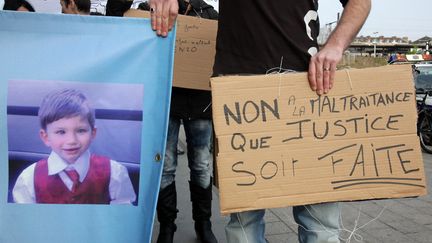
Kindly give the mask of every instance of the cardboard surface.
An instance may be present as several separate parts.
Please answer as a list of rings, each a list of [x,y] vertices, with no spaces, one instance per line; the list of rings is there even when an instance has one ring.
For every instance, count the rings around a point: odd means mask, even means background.
[[[410,65],[400,65],[358,70],[338,71],[336,75],[335,86],[328,95],[318,96],[310,90],[306,73],[259,76],[236,76],[212,78],[213,110],[214,125],[218,143],[217,164],[221,212],[228,213],[258,209],[336,201],[360,200],[378,198],[394,198],[418,196],[426,194],[424,170],[419,142],[416,132],[416,119],[415,94]]]
[[[217,21],[188,16],[179,15],[177,18],[177,28],[174,67],[174,71],[173,86],[193,89],[206,90],[210,90],[210,78],[212,74],[215,52],[215,48],[217,29]],[[134,17],[149,18],[150,16],[149,12],[132,9],[123,14],[126,17]]]

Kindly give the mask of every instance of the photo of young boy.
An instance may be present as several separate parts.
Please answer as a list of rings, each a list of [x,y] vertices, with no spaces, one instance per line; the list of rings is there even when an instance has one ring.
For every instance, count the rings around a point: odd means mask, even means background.
[[[63,89],[54,91],[46,95],[43,99],[38,112],[40,127],[39,135],[44,144],[50,148],[51,152],[48,157],[28,166],[18,177],[12,191],[14,203],[38,203],[61,204],[130,204],[137,199],[126,167],[116,161],[100,155],[92,154],[89,148],[97,133],[95,122],[95,113],[85,95],[76,89]]]

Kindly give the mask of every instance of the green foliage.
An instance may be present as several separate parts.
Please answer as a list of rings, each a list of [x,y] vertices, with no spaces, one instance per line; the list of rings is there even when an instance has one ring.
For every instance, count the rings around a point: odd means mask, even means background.
[[[419,46],[413,46],[413,48],[406,54],[419,54],[417,53],[421,52],[421,49],[417,47]]]

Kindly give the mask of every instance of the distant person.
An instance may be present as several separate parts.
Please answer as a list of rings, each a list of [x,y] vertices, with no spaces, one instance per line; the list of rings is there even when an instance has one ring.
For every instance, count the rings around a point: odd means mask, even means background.
[[[63,14],[71,14],[86,15],[90,15],[90,10],[91,4],[90,0],[60,0],[62,11]]]
[[[24,0],[5,0],[4,3],[3,10],[21,11],[30,12],[35,12],[35,10],[31,4],[28,1]]]
[[[89,153],[89,148],[96,135],[95,118],[94,111],[90,106],[86,97],[79,91],[71,89],[66,89],[52,92],[45,96],[40,106],[38,114],[40,122],[40,137],[46,146],[50,147],[52,151],[47,159],[43,159],[27,167],[19,176],[13,190],[14,202],[19,203],[80,204],[130,204],[134,202],[136,197],[127,169],[119,163],[106,157]]]
[[[391,64],[395,61],[397,60],[396,55],[397,54],[393,54],[389,55],[389,57],[387,61],[387,63]]]

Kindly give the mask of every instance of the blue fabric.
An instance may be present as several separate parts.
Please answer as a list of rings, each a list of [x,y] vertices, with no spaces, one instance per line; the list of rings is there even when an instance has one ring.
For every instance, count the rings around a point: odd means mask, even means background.
[[[337,203],[324,203],[320,204],[293,207],[294,218],[298,225],[298,235],[300,243],[339,243],[339,225],[340,211]],[[238,213],[233,213],[228,224],[225,229],[228,243],[266,243],[264,236],[265,230],[264,215],[266,210],[258,210],[254,211],[249,211]]]
[[[156,159],[158,154],[164,155],[168,121],[175,37],[173,30],[166,39],[157,37],[150,27],[149,20],[107,17],[68,15],[56,15],[0,11],[0,165],[0,243],[41,243],[52,242],[73,243],[80,242],[127,243],[150,242],[162,167],[162,163]],[[12,80],[21,80],[42,82],[49,81],[63,81],[99,84],[107,84],[136,85],[142,89],[142,128],[138,127],[141,138],[139,177],[139,195],[137,206],[129,205],[60,205],[38,204],[16,204],[7,202],[8,186],[8,164],[7,107],[8,83]],[[123,99],[122,103],[128,104],[128,99]],[[121,133],[123,128],[119,127],[117,132]]]
[[[212,121],[207,119],[196,119],[188,120],[184,119],[183,122],[186,137],[187,147],[188,165],[190,169],[190,181],[203,188],[209,188],[212,172],[211,162],[212,158]],[[175,175],[177,164],[177,149],[179,130],[181,123],[180,119],[171,116],[169,119],[169,124],[166,150],[164,168],[161,181],[161,188],[163,189],[175,181]]]

